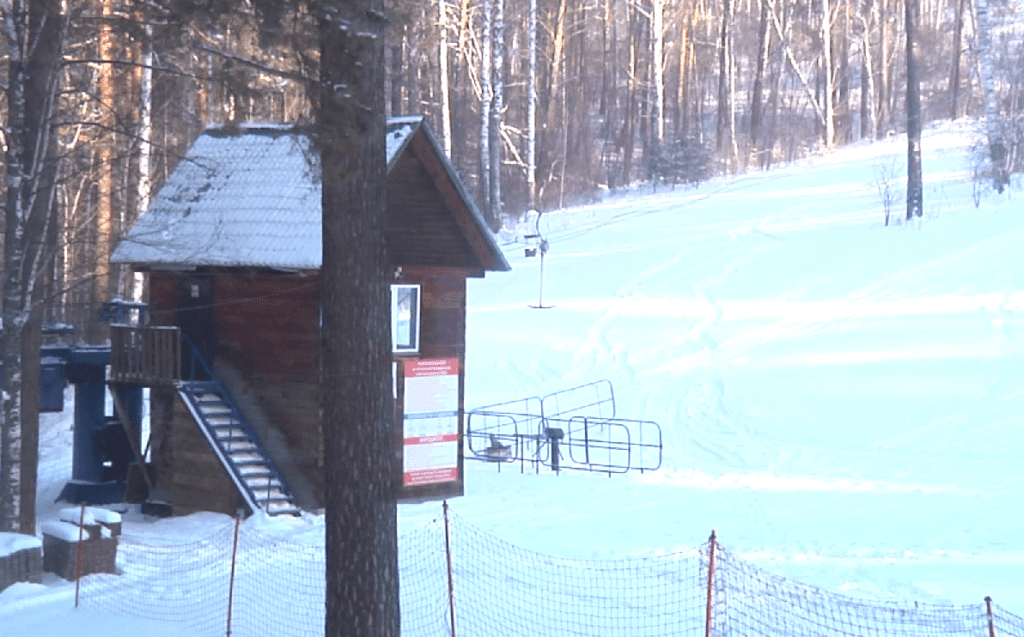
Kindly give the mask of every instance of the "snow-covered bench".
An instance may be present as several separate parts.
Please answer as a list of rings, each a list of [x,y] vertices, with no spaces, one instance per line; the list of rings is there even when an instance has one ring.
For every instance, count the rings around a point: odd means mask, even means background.
[[[102,509],[87,507],[83,517],[80,507],[61,509],[59,520],[47,522],[42,525],[43,539],[43,570],[57,574],[67,580],[74,580],[77,572],[81,576],[97,573],[116,573],[116,560],[117,538],[121,530],[120,514]],[[82,544],[79,570],[79,538]]]

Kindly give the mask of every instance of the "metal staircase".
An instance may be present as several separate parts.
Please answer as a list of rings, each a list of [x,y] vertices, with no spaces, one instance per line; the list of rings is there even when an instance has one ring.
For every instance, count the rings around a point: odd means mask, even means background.
[[[182,338],[192,349],[192,378],[196,376],[195,361],[200,364],[209,380],[187,380],[176,383],[178,392],[202,432],[252,511],[263,510],[272,515],[285,514],[299,514],[301,510],[281,476],[275,464],[242,414],[226,386],[214,377],[209,367],[187,339]]]
[[[301,511],[269,455],[261,445],[235,404],[226,388],[219,381],[184,381],[177,386],[179,393],[225,468],[252,510],[263,510],[272,515],[285,514],[297,514]]]

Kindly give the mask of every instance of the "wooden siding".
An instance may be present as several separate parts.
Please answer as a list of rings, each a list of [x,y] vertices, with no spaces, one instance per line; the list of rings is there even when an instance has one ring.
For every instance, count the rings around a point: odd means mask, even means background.
[[[479,271],[482,277],[483,266],[464,236],[445,200],[424,164],[414,153],[406,152],[397,161],[388,175],[387,188],[387,218],[386,233],[389,258],[392,265],[409,266],[432,266],[470,268]]]
[[[245,375],[259,373],[302,382],[318,382],[320,340],[319,331],[319,277],[314,275],[306,276],[277,273],[226,272],[217,275],[215,292],[218,357],[223,357]]]
[[[284,438],[294,467],[312,484],[318,500],[322,501],[322,444],[320,428],[320,368],[319,279],[316,273],[297,274],[247,270],[221,270],[207,273],[153,272],[150,279],[150,305],[154,324],[174,324],[179,320],[180,290],[196,277],[208,277],[212,282],[213,317],[215,328],[212,365],[227,364],[234,368],[252,389],[261,411]],[[177,512],[180,498],[183,510],[223,510],[227,505],[219,493],[220,481],[216,489],[205,483],[195,485],[195,494],[185,495],[194,479],[187,474],[197,470],[219,472],[201,458],[219,463],[198,429],[190,441],[202,446],[202,451],[187,447],[183,450],[176,436],[182,428],[176,419],[171,427],[174,434],[159,449],[153,448],[153,462],[161,468],[161,485],[173,491],[173,503]],[[154,413],[171,411],[171,399],[159,393],[151,398]],[[154,439],[167,439],[159,424],[154,424]],[[208,506],[201,503],[206,497],[212,498]]]
[[[323,496],[323,454],[321,421],[319,279],[314,273],[304,276],[272,272],[222,271],[212,274],[216,324],[216,359],[233,367],[242,376],[271,425],[285,437],[292,466],[308,481],[321,505]],[[159,485],[171,489],[175,514],[197,510],[210,510],[233,513],[239,502],[234,485],[176,395],[164,391],[153,393],[154,456]],[[455,358],[459,360],[459,411],[464,414],[466,295],[466,277],[476,269],[438,268],[404,265],[401,282],[421,285],[420,351],[409,358]],[[154,322],[174,322],[181,285],[196,275],[185,273],[152,273],[150,299]],[[452,497],[463,494],[464,482],[402,489],[403,498]],[[396,411],[396,453],[400,459],[402,439],[401,400]],[[462,451],[460,447],[459,471],[462,476]]]
[[[303,275],[263,272],[224,272],[217,275],[215,288],[218,360],[232,366],[251,388],[251,396],[267,419],[267,424],[284,436],[290,459],[287,465],[282,457],[274,457],[284,473],[298,471],[313,487],[315,500],[322,505],[322,439],[320,427],[321,392],[320,385],[320,337],[319,276],[314,274]]]

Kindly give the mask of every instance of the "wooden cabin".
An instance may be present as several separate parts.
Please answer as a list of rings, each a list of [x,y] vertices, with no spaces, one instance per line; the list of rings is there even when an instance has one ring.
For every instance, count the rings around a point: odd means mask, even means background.
[[[149,324],[112,326],[111,381],[151,386],[151,497],[168,502],[176,515],[203,509],[228,513],[263,508],[272,513],[319,509],[324,503],[320,357],[321,192],[316,162],[306,134],[288,126],[250,124],[208,131],[201,135],[110,259],[149,274]],[[396,284],[392,286],[392,323],[397,419],[404,440],[402,494],[407,497],[461,495],[465,360],[466,279],[510,268],[479,212],[423,117],[398,117],[387,121],[387,246]],[[430,407],[412,395],[419,392],[442,397],[440,407]]]

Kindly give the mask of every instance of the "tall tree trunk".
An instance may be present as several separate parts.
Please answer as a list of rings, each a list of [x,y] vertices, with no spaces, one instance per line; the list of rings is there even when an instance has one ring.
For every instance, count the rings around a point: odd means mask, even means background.
[[[319,23],[321,93],[317,121],[322,171],[323,240],[322,291],[323,414],[326,551],[326,595],[325,632],[326,636],[400,637],[397,546],[396,449],[391,373],[388,265],[385,243],[386,175],[384,105],[384,8],[382,0],[354,0],[323,10]]]
[[[632,167],[635,150],[635,124],[638,110],[637,99],[639,64],[638,58],[639,50],[639,38],[638,33],[639,11],[631,6],[628,10],[630,15],[629,48],[630,61],[628,79],[628,93],[626,97],[626,111],[621,134],[623,153],[623,159],[621,183],[629,184],[632,177]]]
[[[877,126],[875,90],[875,73],[872,61],[871,33],[872,17],[875,13],[872,7],[874,0],[863,0],[862,14],[860,18],[862,30],[861,52],[862,56],[860,109],[861,136],[872,140],[877,139],[878,130]]]
[[[562,139],[562,128],[566,122],[560,121],[561,105],[561,98],[563,94],[564,58],[567,4],[569,0],[558,0],[554,17],[554,32],[551,36],[551,47],[549,55],[550,65],[547,71],[547,82],[540,101],[544,115],[542,120],[540,137],[541,143],[540,154],[542,158],[539,166],[542,172],[541,183],[539,187],[538,197],[543,205],[542,193],[553,179],[556,161],[556,153]]]
[[[905,0],[906,57],[907,73],[907,90],[906,99],[908,150],[907,179],[907,198],[906,219],[923,216],[923,192],[921,154],[921,132],[922,128],[921,113],[918,49],[919,7],[919,0]]]
[[[891,100],[892,74],[891,64],[892,60],[892,20],[889,19],[890,13],[891,0],[874,0],[873,9],[875,16],[874,22],[880,26],[880,45],[879,66],[880,80],[876,88],[877,106],[877,119],[878,135],[889,128],[891,121],[891,113],[890,104]]]
[[[448,61],[448,39],[447,0],[438,0],[439,12],[438,26],[439,30],[439,49],[438,53],[441,101],[441,133],[443,146],[447,157],[452,158],[452,135]]]
[[[536,172],[536,138],[537,134],[536,125],[537,95],[537,0],[530,0],[528,21],[529,55],[527,119],[527,172],[526,176],[529,208],[537,211]],[[604,91],[601,98],[604,100]]]
[[[32,379],[21,386],[21,505],[19,529],[22,533],[31,534],[35,532],[37,473],[39,454],[39,388],[41,329],[44,312],[44,292],[46,281],[53,276],[52,262],[57,249],[56,236],[49,231],[56,223],[55,199],[59,149],[52,119],[60,65],[64,27],[60,4],[52,1],[36,1],[30,7],[30,33],[34,34],[34,49],[29,56],[25,103],[28,139],[34,139],[33,156],[31,208],[25,235],[25,265],[22,269],[22,295],[28,309],[22,340],[22,378]]]
[[[651,25],[652,31],[652,50],[655,97],[653,107],[654,129],[654,137],[659,149],[664,139],[665,101],[664,54],[664,0],[653,0]]]
[[[17,132],[26,130],[25,94],[27,77],[26,64],[19,51],[12,55],[8,64],[7,95],[8,120],[5,163],[6,193],[4,256],[4,280],[2,318],[2,386],[3,420],[0,435],[0,532],[16,532],[20,530],[23,501],[21,486],[22,464],[22,339],[27,318],[21,283],[25,238],[25,222],[27,218],[31,161],[28,154],[31,140]],[[5,27],[16,21],[13,15],[4,14]],[[7,46],[12,49],[23,43],[16,40]],[[17,24],[19,35],[24,31],[24,25]]]
[[[950,94],[950,115],[951,119],[956,120],[959,116],[960,66],[961,67],[963,19],[965,0],[954,0],[957,4],[956,14],[954,19],[953,54],[951,65],[951,72],[949,88]]]
[[[99,168],[96,223],[95,228],[96,236],[93,256],[95,270],[93,282],[92,314],[87,331],[89,343],[100,344],[105,342],[110,334],[108,328],[96,318],[96,309],[113,295],[110,259],[113,240],[114,196],[114,142],[112,134],[115,125],[114,110],[115,99],[114,76],[114,65],[113,0],[100,0],[100,19],[98,23],[98,50],[100,62],[97,67],[100,120],[100,130],[98,134]]]
[[[488,133],[489,139],[489,152],[490,194],[488,198],[491,209],[490,219],[491,229],[496,231],[502,223],[501,171],[502,155],[501,127],[504,103],[504,0],[492,0],[494,12],[492,24],[493,31],[492,46],[493,57],[492,72],[493,98],[491,104]]]
[[[148,208],[152,194],[153,106],[153,33],[147,17],[143,14],[144,27],[142,35],[142,65],[139,82],[139,121],[137,169],[138,173],[135,217],[141,216]],[[131,298],[136,301],[143,301],[145,275],[141,273],[134,273]]]
[[[827,149],[833,148],[835,144],[835,116],[832,59],[831,17],[829,0],[821,0],[822,19],[821,28],[823,60],[822,64],[824,76],[824,141]]]
[[[45,245],[53,218],[54,185],[57,172],[52,116],[64,28],[60,2],[54,0],[37,0],[1,16],[8,60],[5,170],[6,204],[4,215],[4,264],[0,340],[0,358],[3,364],[0,433],[0,531],[35,533],[36,472],[38,460],[38,390],[40,327],[42,316],[42,279],[54,246]],[[23,382],[27,374],[31,381]]]
[[[728,74],[730,30],[732,7],[732,0],[723,0],[723,12],[721,18],[718,46],[718,59],[719,65],[717,101],[716,150],[720,153],[724,151],[727,138],[730,106],[728,97],[729,93],[728,86],[729,75]]]
[[[396,116],[401,115],[405,113],[402,97],[403,54],[403,46],[400,44],[389,47],[390,53],[390,72],[388,75],[390,82],[390,105],[391,115]]]
[[[1001,194],[1010,180],[1005,164],[1007,150],[999,130],[997,99],[992,58],[991,27],[989,20],[987,0],[977,0],[977,19],[979,62],[984,97],[986,128],[992,174],[993,186]]]
[[[691,50],[692,46],[692,15],[687,20],[687,24],[683,29],[680,37],[679,64],[679,81],[677,85],[676,100],[676,115],[674,119],[674,131],[676,139],[689,136],[688,97],[689,82],[691,79],[689,71],[692,57]]]
[[[491,191],[490,156],[490,125],[491,109],[493,101],[493,88],[491,72],[492,58],[492,29],[491,22],[492,0],[484,0],[482,7],[482,17],[480,71],[481,103],[480,108],[480,195],[482,208],[489,225],[494,226],[494,216],[490,199]]]
[[[850,72],[851,38],[850,25],[851,17],[850,0],[841,0],[841,6],[842,28],[838,30],[838,42],[833,42],[833,65],[835,69],[834,102],[836,127],[835,136],[835,143],[846,143],[850,141],[852,136],[852,124],[850,96]],[[834,24],[833,32],[837,31]]]
[[[770,51],[770,33],[768,29],[768,9],[767,0],[760,0],[760,12],[758,32],[758,53],[754,81],[751,96],[751,109],[749,134],[747,148],[747,154],[753,158],[757,153],[759,146],[762,129],[763,111],[762,101],[764,72],[767,65]]]

